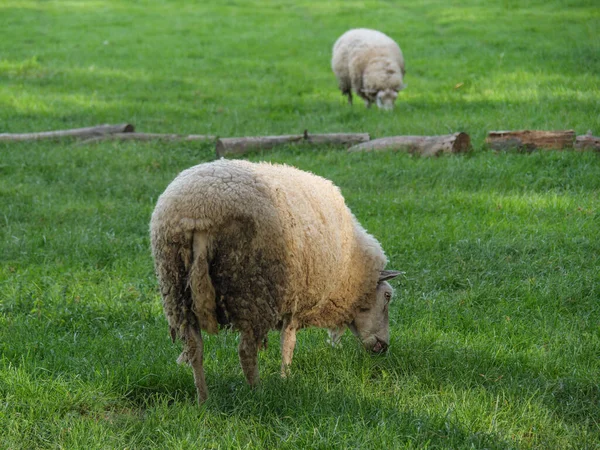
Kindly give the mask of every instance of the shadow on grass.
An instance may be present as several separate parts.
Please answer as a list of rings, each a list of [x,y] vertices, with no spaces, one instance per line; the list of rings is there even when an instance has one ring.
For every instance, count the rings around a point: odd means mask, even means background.
[[[482,431],[485,425],[473,430],[454,414],[455,404],[460,397],[473,396],[472,408],[482,407],[480,402],[487,404],[489,399],[503,399],[502,409],[515,413],[533,408],[531,423],[536,421],[535,415],[548,416],[556,426],[564,421],[584,431],[590,437],[598,434],[593,424],[600,422],[600,388],[594,382],[567,376],[548,377],[541,365],[526,356],[500,357],[487,352],[455,347],[417,339],[394,347],[383,357],[367,355],[358,345],[340,349],[319,348],[317,358],[321,366],[314,367],[315,358],[307,353],[297,355],[293,374],[287,381],[280,378],[274,365],[276,350],[269,350],[270,356],[261,363],[261,386],[252,390],[246,383],[238,367],[218,368],[218,374],[208,368],[209,399],[204,407],[209,414],[232,417],[251,426],[256,422],[274,434],[270,438],[294,431],[301,434],[317,428],[321,436],[328,436],[337,444],[356,445],[367,439],[373,446],[389,446],[390,428],[397,443],[410,438],[413,443],[447,447],[506,448],[516,444],[493,431]],[[161,397],[195,404],[196,394],[190,370],[187,376],[161,380],[159,385],[134,387],[126,395],[129,400],[143,408],[151,407]],[[423,396],[433,394],[438,405],[444,401],[441,393],[449,394],[446,414],[426,411],[422,408],[404,406],[401,399],[385,394],[391,388],[386,379],[394,379],[392,388],[397,389],[416,381]],[[335,442],[338,427],[356,433],[351,442]],[[552,443],[553,435],[542,429],[539,436],[530,437],[537,443]],[[526,433],[527,426],[508,419],[510,425]],[[339,366],[341,361],[355,360],[356,364]],[[488,420],[493,415],[488,406],[484,406]],[[478,414],[460,407],[461,414]],[[546,422],[535,425],[543,427],[551,424]],[[363,381],[355,379],[362,374]]]
[[[265,376],[257,389],[250,388],[240,376],[229,375],[217,378],[209,377],[209,401],[199,409],[199,414],[205,413],[215,417],[224,416],[251,429],[260,428],[267,430],[267,444],[277,446],[284,441],[310,437],[314,445],[325,443],[329,446],[344,446],[368,448],[390,448],[407,443],[446,447],[504,448],[511,447],[510,443],[495,433],[472,431],[461,425],[450,407],[446,414],[431,414],[411,410],[400,405],[392,407],[378,399],[365,396],[346,389],[329,391],[298,375],[284,381],[276,375]],[[196,394],[190,375],[187,388],[172,390],[164,385],[156,390],[134,389],[128,395],[129,400],[144,408],[152,406],[160,398],[171,398],[174,406],[181,401],[195,404]]]

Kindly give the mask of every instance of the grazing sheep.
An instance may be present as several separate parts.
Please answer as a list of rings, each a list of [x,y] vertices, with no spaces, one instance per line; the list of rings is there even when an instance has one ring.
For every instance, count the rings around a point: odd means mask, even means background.
[[[392,296],[392,289],[386,281],[398,275],[396,271],[384,271],[386,258],[378,241],[364,230],[346,206],[339,189],[326,179],[288,166],[222,159],[217,161],[198,165],[180,173],[159,198],[151,219],[151,244],[165,312],[173,341],[177,336],[184,341],[184,349],[178,361],[192,365],[199,403],[208,398],[203,368],[203,344],[201,332],[217,333],[219,325],[229,325],[240,331],[239,358],[245,377],[251,386],[258,382],[257,351],[266,340],[269,329],[281,330],[282,377],[288,373],[299,328],[311,326],[329,328],[332,342],[336,342],[347,325],[366,348],[377,353],[385,351],[389,343],[388,304]]]
[[[393,108],[398,92],[404,88],[403,79],[405,72],[404,59],[398,44],[385,34],[375,30],[365,29],[352,29],[343,34],[335,43],[333,48],[332,67],[338,81],[342,94],[348,96],[348,101],[352,105],[352,90],[365,101],[366,106],[369,107],[375,102],[379,108],[388,110]]]

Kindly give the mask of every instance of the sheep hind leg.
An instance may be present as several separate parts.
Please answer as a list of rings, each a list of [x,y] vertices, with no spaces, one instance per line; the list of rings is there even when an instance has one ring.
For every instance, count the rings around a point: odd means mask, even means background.
[[[349,79],[347,76],[343,76],[339,79],[338,86],[343,96],[347,96],[349,105],[352,105],[353,101],[351,84]]]
[[[256,339],[253,332],[243,331],[241,335],[238,351],[241,366],[248,383],[253,387],[257,385],[259,381],[258,362],[258,352],[260,339]]]
[[[188,361],[192,368],[197,394],[198,403],[201,404],[208,398],[208,392],[203,367],[203,340],[201,335],[201,331],[193,328],[188,328],[186,339],[187,353]]]
[[[353,98],[352,93],[350,89],[347,90],[342,92],[342,96],[343,95],[347,96],[348,100],[348,104],[351,105],[353,104]]]
[[[285,319],[281,331],[281,352],[282,356],[281,375],[284,379],[290,375],[290,371],[296,340],[296,336],[297,326],[289,319]]]

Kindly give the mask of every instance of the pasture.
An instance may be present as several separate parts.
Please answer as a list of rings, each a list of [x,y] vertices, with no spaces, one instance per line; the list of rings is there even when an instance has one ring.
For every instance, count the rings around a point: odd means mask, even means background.
[[[269,348],[260,354],[261,387],[248,388],[237,359],[237,334],[225,331],[206,339],[205,367],[210,398],[198,408],[191,370],[174,363],[182,347],[169,341],[150,253],[148,222],[157,198],[180,170],[214,158],[214,143],[108,142],[81,146],[77,141],[0,143],[0,448],[224,448],[600,448],[600,154],[551,151],[527,154],[491,152],[483,143],[487,130],[568,129],[600,135],[600,10],[595,0],[505,1],[227,1],[3,0],[0,4],[0,132],[30,132],[128,121],[144,132],[211,134],[229,136],[302,133],[367,132],[376,137],[405,134],[443,134],[466,130],[472,137],[472,154],[428,159],[400,153],[347,154],[342,148],[293,147],[249,155],[249,159],[287,163],[334,180],[360,222],[383,244],[392,268],[407,272],[392,282],[397,294],[391,309],[391,346],[386,356],[369,356],[348,332],[338,349],[327,346],[325,330],[300,331],[290,379],[280,379],[279,333],[271,333]],[[408,88],[400,93],[394,112],[346,105],[329,66],[332,45],[342,32],[354,27],[377,28],[397,40],[406,60]]]

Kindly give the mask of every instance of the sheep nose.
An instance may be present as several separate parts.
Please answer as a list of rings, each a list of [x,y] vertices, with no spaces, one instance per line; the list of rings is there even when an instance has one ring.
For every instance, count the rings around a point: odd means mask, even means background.
[[[372,352],[377,353],[385,353],[387,350],[389,346],[387,343],[382,340],[378,338],[376,338],[377,340],[372,349]]]

